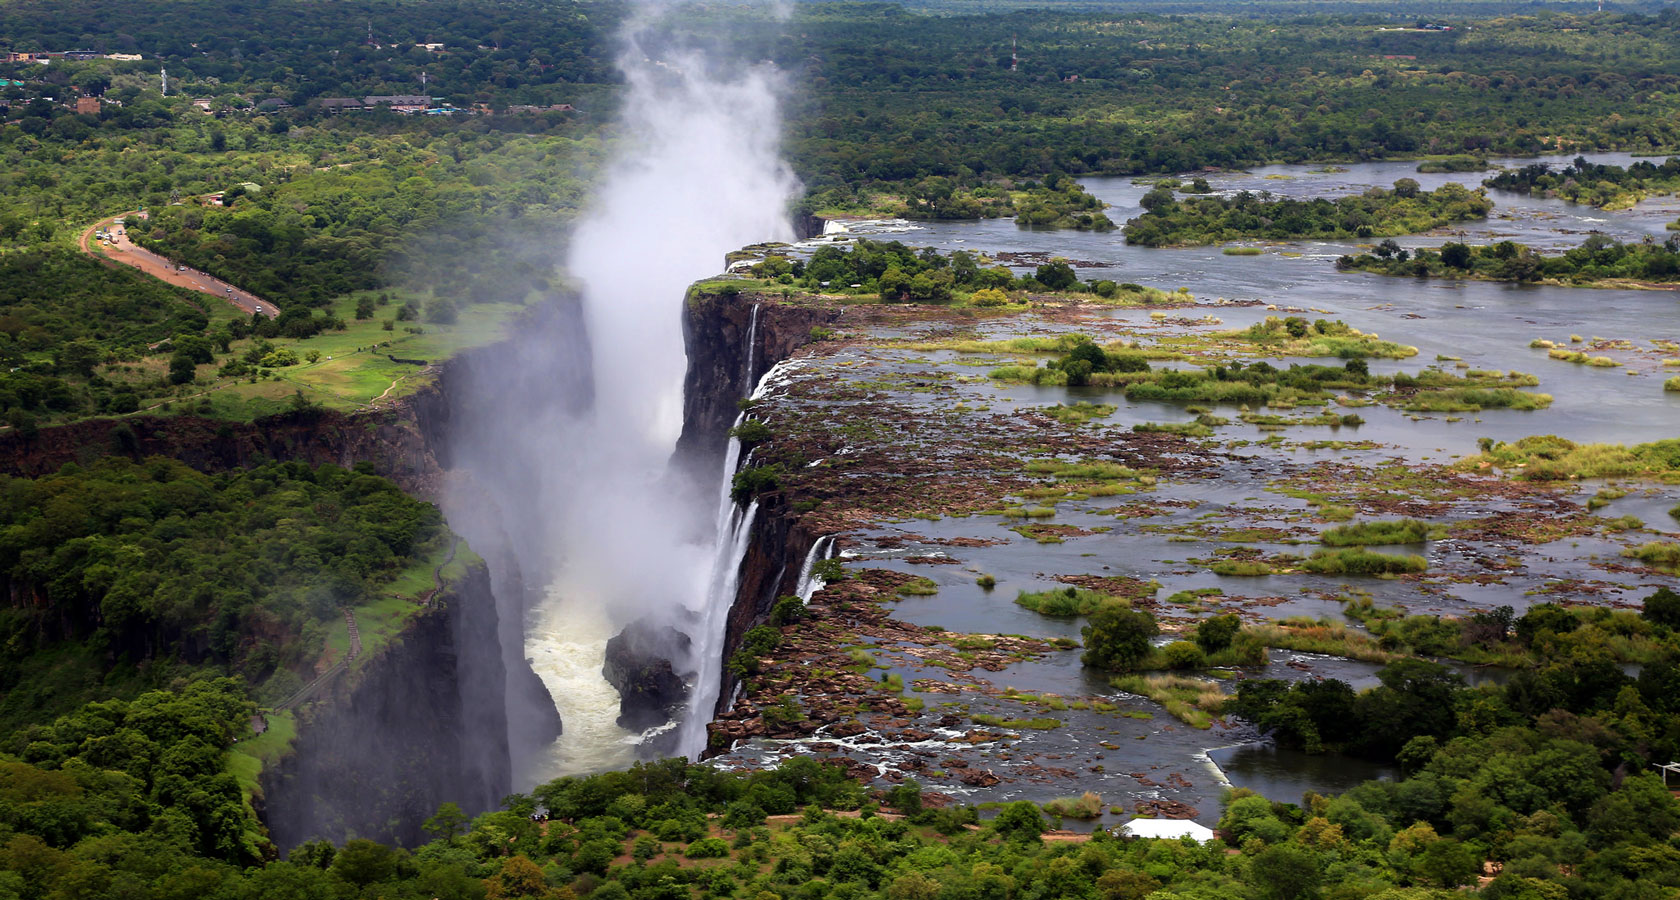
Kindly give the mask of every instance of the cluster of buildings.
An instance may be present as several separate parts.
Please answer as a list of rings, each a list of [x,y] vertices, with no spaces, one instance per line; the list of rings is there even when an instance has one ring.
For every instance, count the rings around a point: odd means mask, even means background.
[[[444,104],[437,98],[420,95],[370,95],[361,98],[341,97],[322,98],[314,103],[321,108],[333,112],[352,110],[387,109],[398,113],[412,115],[452,115],[464,113],[487,116],[494,114],[490,106],[476,103],[470,111],[461,109]],[[529,113],[574,112],[575,108],[570,104],[554,104],[545,106],[531,105],[512,105],[505,111],[510,114]]]
[[[69,50],[65,51],[19,52],[0,52],[0,62],[48,64],[54,60],[83,61],[102,59],[125,61],[137,61],[143,58],[141,54],[105,53],[89,50]]]

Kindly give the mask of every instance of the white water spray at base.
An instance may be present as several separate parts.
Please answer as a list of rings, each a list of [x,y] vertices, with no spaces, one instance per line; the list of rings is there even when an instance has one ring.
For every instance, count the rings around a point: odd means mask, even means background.
[[[619,155],[572,239],[567,270],[581,289],[592,360],[593,409],[549,436],[555,455],[540,503],[555,517],[556,580],[527,640],[526,654],[548,668],[544,679],[561,710],[564,729],[546,769],[523,774],[526,783],[593,769],[600,758],[615,756],[627,731],[604,725],[607,683],[599,672],[608,638],[633,622],[674,627],[689,635],[691,658],[670,660],[693,677],[689,707],[680,731],[682,752],[700,753],[719,687],[721,637],[755,510],[737,511],[727,492],[740,449],[732,445],[717,508],[704,505],[718,494],[674,484],[668,467],[681,427],[686,354],[681,326],[685,291],[696,280],[718,272],[726,253],[749,244],[792,238],[786,210],[797,183],[780,157],[782,77],[769,64],[752,66],[682,46],[680,11],[647,6],[631,17],[619,63],[627,84]],[[609,625],[593,632],[582,623],[587,606]],[[748,378],[756,361],[756,312],[749,345]]]

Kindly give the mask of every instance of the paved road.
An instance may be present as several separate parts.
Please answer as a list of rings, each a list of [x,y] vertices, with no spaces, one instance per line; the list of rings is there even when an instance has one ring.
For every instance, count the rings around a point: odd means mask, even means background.
[[[143,213],[131,212],[103,220],[86,230],[80,237],[81,250],[91,255],[102,255],[116,262],[130,266],[170,284],[211,295],[233,305],[247,314],[260,312],[271,317],[277,315],[277,308],[273,303],[195,269],[182,268],[169,260],[131,242],[125,225],[113,225],[115,219],[122,218],[131,221],[143,217]],[[96,233],[107,229],[112,239],[108,244],[97,240]]]

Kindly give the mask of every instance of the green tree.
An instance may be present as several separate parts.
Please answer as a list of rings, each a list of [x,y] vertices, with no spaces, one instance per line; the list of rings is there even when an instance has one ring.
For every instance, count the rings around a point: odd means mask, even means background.
[[[1117,603],[1104,605],[1089,617],[1089,624],[1082,629],[1085,649],[1082,658],[1083,665],[1112,670],[1125,670],[1134,666],[1148,655],[1151,648],[1150,639],[1159,634],[1159,628],[1153,616],[1145,611],[1136,611]]]
[[[191,355],[184,351],[177,350],[171,355],[169,366],[169,381],[174,384],[185,384],[194,380],[196,373],[196,364]]]
[[[1046,824],[1037,805],[1029,801],[1018,801],[1009,804],[1002,809],[993,821],[993,828],[1007,840],[1039,843]]]
[[[1205,652],[1211,654],[1227,649],[1241,628],[1241,619],[1234,614],[1227,613],[1206,619],[1199,623],[1195,632],[1195,642]]]
[[[1318,855],[1309,849],[1291,844],[1279,844],[1268,847],[1254,858],[1249,865],[1250,880],[1264,896],[1290,900],[1314,896],[1322,879]]]
[[[452,844],[456,836],[463,832],[469,820],[458,804],[451,801],[441,804],[436,813],[423,823],[422,828],[437,839]]]

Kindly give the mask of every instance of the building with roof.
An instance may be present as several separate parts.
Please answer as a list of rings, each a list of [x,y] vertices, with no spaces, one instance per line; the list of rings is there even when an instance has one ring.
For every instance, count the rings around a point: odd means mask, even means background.
[[[1203,843],[1217,839],[1214,830],[1191,820],[1137,818],[1125,823],[1119,830],[1120,836],[1125,837],[1152,839],[1179,839],[1189,837]]]

